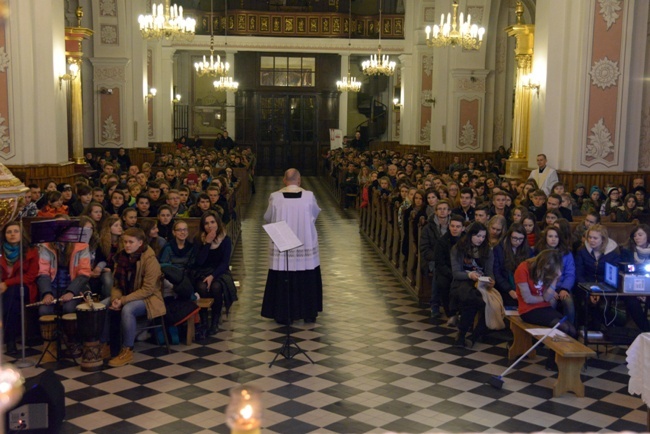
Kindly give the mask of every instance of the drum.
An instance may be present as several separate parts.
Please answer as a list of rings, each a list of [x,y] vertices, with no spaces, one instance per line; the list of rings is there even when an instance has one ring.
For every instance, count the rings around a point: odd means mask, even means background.
[[[103,363],[101,352],[102,345],[99,341],[104,328],[107,313],[106,306],[100,303],[93,302],[92,305],[85,303],[81,303],[76,307],[78,327],[78,334],[83,342],[82,359],[80,365],[83,372],[91,372],[101,370]]]
[[[56,332],[57,328],[56,319],[56,315],[42,315],[39,319],[41,334],[43,340],[48,341],[54,341],[56,338]]]
[[[57,315],[42,315],[39,319],[41,334],[44,341],[43,350],[41,357],[37,366],[38,366],[42,363],[56,362],[58,358],[57,355],[57,346],[56,342],[57,320]]]
[[[61,327],[65,336],[68,341],[75,341],[77,338],[77,313],[69,313],[62,315]]]

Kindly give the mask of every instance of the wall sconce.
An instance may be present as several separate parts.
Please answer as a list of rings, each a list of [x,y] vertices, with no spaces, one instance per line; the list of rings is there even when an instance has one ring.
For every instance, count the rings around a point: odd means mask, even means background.
[[[108,88],[102,87],[99,92],[103,95],[113,95],[113,90],[112,88]]]
[[[522,78],[522,87],[531,91],[535,91],[537,97],[539,97],[539,95],[540,83],[531,75],[529,75]]]
[[[176,94],[174,98],[172,100],[173,104],[174,102],[175,104],[180,103],[182,96],[180,94]]]
[[[393,101],[393,110],[398,111],[402,108],[403,105],[400,102],[399,98],[394,98]]]
[[[153,88],[150,88],[148,93],[149,94],[145,95],[145,102],[148,102],[148,100],[153,98],[155,97],[157,93],[157,89],[152,87]]]
[[[80,65],[81,59],[76,59],[72,57],[67,57],[67,72],[59,77],[60,90],[62,87],[62,83],[65,79],[65,81],[70,81],[74,80],[78,76],[80,69]]]

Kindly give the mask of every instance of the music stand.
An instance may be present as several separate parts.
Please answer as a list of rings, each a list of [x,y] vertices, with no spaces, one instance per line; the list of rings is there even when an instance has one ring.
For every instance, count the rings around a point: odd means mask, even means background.
[[[92,229],[79,227],[79,220],[54,219],[54,220],[33,221],[30,227],[31,231],[31,238],[33,243],[59,242],[60,243],[88,243],[92,235]],[[61,359],[62,315],[63,307],[59,297],[55,301],[57,319],[56,338],[57,351],[56,358],[57,363]],[[38,367],[46,353],[50,353],[53,356],[49,349],[54,341],[49,341],[36,365]],[[68,354],[77,365],[77,361],[72,353]],[[25,343],[23,340],[23,360]],[[23,337],[24,335],[24,317],[23,319]],[[67,352],[71,352],[70,347]]]
[[[285,277],[284,282],[287,295],[287,323],[285,327],[286,332],[284,342],[269,365],[271,368],[280,354],[286,359],[291,359],[297,355],[303,353],[312,364],[314,363],[305,350],[301,349],[295,340],[291,337],[291,293],[292,289],[288,278],[289,266],[289,251],[294,249],[303,245],[302,241],[298,238],[285,221],[263,225],[263,227],[280,253],[284,253],[285,259]]]

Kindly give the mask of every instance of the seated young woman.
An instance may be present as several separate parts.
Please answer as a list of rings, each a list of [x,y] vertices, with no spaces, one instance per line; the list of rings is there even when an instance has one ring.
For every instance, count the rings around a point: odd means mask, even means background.
[[[557,296],[557,284],[562,275],[562,253],[558,250],[545,250],[536,256],[521,263],[515,272],[515,283],[517,288],[518,304],[518,309],[521,319],[528,323],[549,327],[553,327],[562,319],[562,315],[551,305]],[[573,324],[564,320],[558,328],[565,333],[572,337],[577,337],[577,331]],[[554,351],[550,351],[545,367],[550,370],[557,370],[554,360],[555,356]]]
[[[194,273],[194,286],[201,297],[214,299],[211,311],[212,316],[210,328],[207,334],[212,335],[217,334],[222,309],[224,305],[224,298],[227,294],[226,310],[234,300],[232,294],[234,283],[230,275],[229,266],[232,249],[232,241],[226,233],[226,227],[222,222],[218,214],[214,211],[208,211],[201,216],[200,229],[195,242],[197,250],[196,263]]]
[[[183,220],[176,220],[173,226],[172,236],[162,250],[159,256],[159,260],[165,279],[173,285],[173,293],[165,294],[166,302],[168,297],[172,299],[190,300],[194,293],[194,288],[189,278],[188,271],[195,265],[195,251],[194,244],[188,240],[189,232],[188,224]]]
[[[143,231],[137,227],[125,230],[122,236],[123,249],[115,256],[115,284],[110,297],[101,301],[112,313],[119,316],[122,341],[120,353],[109,360],[108,364],[112,367],[123,366],[132,362],[133,358],[133,349],[136,332],[136,318],[146,315],[149,320],[164,315],[166,311],[160,287],[161,271],[160,265],[153,251],[146,243],[146,237]],[[110,351],[107,344],[112,322],[108,314],[101,341],[105,344],[102,349],[102,355],[105,359],[110,357]]]
[[[488,331],[485,319],[485,304],[479,291],[474,286],[480,277],[486,276],[490,278],[490,283],[494,286],[493,261],[493,253],[488,243],[486,226],[480,223],[474,222],[466,230],[465,234],[451,250],[451,264],[453,279],[451,287],[450,309],[453,313],[456,310],[460,311],[460,320],[458,324],[458,334],[454,346],[466,347],[465,337],[478,313],[478,320],[471,337],[472,345]]]
[[[550,302],[553,307],[561,306],[562,311],[570,323],[575,325],[575,307],[572,292],[576,279],[576,271],[574,258],[567,240],[563,236],[559,229],[553,226],[548,226],[542,233],[535,247],[535,255],[545,250],[558,250],[562,255],[562,273],[556,284],[556,293],[554,299]]]
[[[141,220],[140,227],[146,235],[146,244],[150,246],[153,250],[157,257],[161,257],[159,256],[167,242],[165,239],[159,236],[159,232],[156,220],[152,219]]]
[[[20,275],[22,262],[24,299],[27,303],[36,301],[38,291],[35,281],[37,277],[39,264],[38,250],[30,246],[29,239],[25,231],[21,232],[19,223],[15,221],[6,224],[2,230],[2,255],[0,255],[0,294],[2,292],[4,336],[6,347],[6,354],[13,355],[17,353],[16,339],[21,332],[20,314],[21,310]],[[22,259],[19,253],[22,245]]]
[[[621,249],[621,262],[633,263],[638,265],[643,264],[650,264],[650,226],[643,224],[639,224],[631,233],[625,248]],[[633,297],[629,296],[624,298],[627,313],[642,332],[650,332],[650,325],[646,314],[645,305],[648,302],[646,297]]]
[[[579,248],[575,255],[576,275],[576,284],[584,282],[603,282],[605,273],[605,263],[608,262],[614,264],[620,261],[620,253],[617,243],[613,240],[609,238],[607,228],[599,224],[591,226],[586,232],[584,244]],[[596,295],[591,295],[588,300],[584,297],[579,297],[577,301],[583,308],[587,302],[587,309],[589,314],[589,318],[579,318],[579,325],[586,325],[589,330],[601,330],[603,323],[603,316],[599,305],[604,304],[600,296]],[[581,313],[585,310],[579,307],[578,312]],[[582,295],[582,291],[576,294]]]
[[[510,227],[500,243],[493,248],[494,262],[495,287],[501,294],[503,300],[504,306],[517,306],[517,300],[516,287],[514,283],[514,273],[519,264],[532,256],[532,250],[528,245],[526,239],[526,233],[522,224],[517,223],[513,223]]]

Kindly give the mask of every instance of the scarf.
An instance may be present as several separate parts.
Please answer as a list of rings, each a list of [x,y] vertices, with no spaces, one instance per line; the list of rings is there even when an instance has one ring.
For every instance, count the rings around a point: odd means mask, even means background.
[[[115,264],[116,268],[114,276],[116,286],[121,290],[123,295],[127,295],[134,291],[135,277],[137,266],[143,252],[147,249],[147,245],[143,244],[137,251],[130,255],[126,251],[122,251],[115,256]]]
[[[15,262],[18,258],[20,251],[20,244],[12,245],[6,242],[4,242],[2,248],[8,265],[11,267]]]
[[[217,249],[225,238],[226,234],[224,232],[224,234],[217,236],[212,242],[210,246],[210,250]]]
[[[634,254],[634,262],[638,264],[638,263],[642,263],[650,259],[650,247],[646,248],[638,247],[638,245],[635,249]]]

